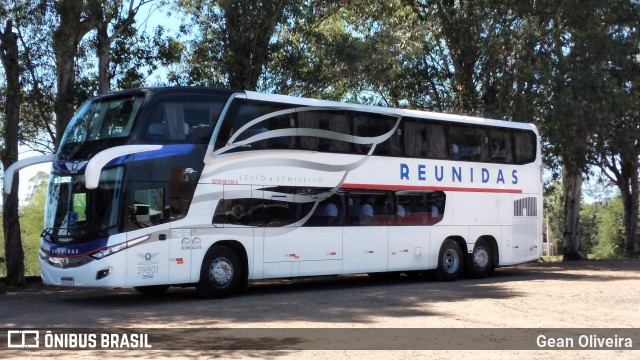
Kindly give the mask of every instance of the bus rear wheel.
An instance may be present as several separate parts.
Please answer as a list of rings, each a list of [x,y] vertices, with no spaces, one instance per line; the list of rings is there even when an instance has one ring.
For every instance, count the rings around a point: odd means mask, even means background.
[[[490,275],[494,270],[494,262],[493,249],[489,243],[483,239],[479,239],[475,244],[473,252],[467,255],[466,262],[466,270],[469,277],[474,278],[484,278]]]
[[[435,279],[441,281],[456,281],[460,276],[463,269],[463,255],[460,246],[453,239],[446,239],[442,246],[439,253],[437,268],[432,272]]]
[[[225,246],[213,246],[205,255],[201,269],[200,280],[196,287],[197,290],[200,295],[207,298],[223,298],[228,297],[237,292],[240,286],[242,277],[242,267],[238,255],[232,250]]]

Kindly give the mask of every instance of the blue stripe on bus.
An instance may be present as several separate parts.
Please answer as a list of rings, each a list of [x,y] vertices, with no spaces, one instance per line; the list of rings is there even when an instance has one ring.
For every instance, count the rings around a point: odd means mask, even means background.
[[[172,144],[170,145],[164,145],[161,149],[153,151],[149,151],[136,154],[132,154],[121,156],[112,160],[104,166],[106,168],[124,164],[131,161],[140,161],[153,159],[187,154],[192,151],[197,146],[193,144]],[[55,173],[62,174],[75,174],[84,172],[88,160],[78,161],[70,161],[58,160],[53,162],[53,168]]]
[[[174,156],[187,154],[192,151],[197,146],[193,144],[175,144],[173,145],[164,145],[161,149],[152,151],[148,151],[135,154],[131,155],[127,155],[119,157],[109,162],[105,167],[109,167],[119,165],[130,161],[133,156],[133,161],[141,161]]]

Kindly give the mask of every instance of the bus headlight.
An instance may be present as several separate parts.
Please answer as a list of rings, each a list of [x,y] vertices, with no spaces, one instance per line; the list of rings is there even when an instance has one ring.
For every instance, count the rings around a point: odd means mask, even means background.
[[[142,237],[126,242],[108,247],[90,255],[93,258],[99,260],[116,253],[141,243],[149,239],[151,235],[147,235]]]
[[[101,259],[123,250],[127,248],[127,242],[109,247],[101,250],[91,255],[91,257],[95,258],[96,259]]]
[[[72,268],[81,266],[95,260],[88,256],[72,257],[60,257],[52,256],[41,253],[40,258],[45,261],[50,265],[55,267],[64,269],[68,268]]]

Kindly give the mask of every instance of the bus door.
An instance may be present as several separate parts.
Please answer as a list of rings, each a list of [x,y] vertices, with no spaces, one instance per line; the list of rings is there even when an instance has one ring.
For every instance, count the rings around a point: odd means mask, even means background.
[[[142,241],[140,243],[127,249],[127,286],[139,286],[165,284],[169,281],[169,244],[170,228],[168,223],[163,221],[166,186],[158,182],[131,182],[131,189],[126,222],[127,238],[128,242]]]
[[[214,213],[213,221],[216,237],[214,241],[223,240],[231,240],[240,242],[247,251],[250,279],[258,279],[263,278],[262,261],[262,241],[256,241],[261,230],[257,228],[256,209],[262,202],[262,194],[257,191],[255,186],[247,185],[226,185],[221,186],[217,185],[209,185],[203,193],[221,195]],[[202,247],[200,243],[204,241],[205,233],[197,229],[192,232],[192,258],[199,264],[207,249]],[[199,273],[200,269],[199,265],[192,269],[192,277]]]
[[[298,225],[295,236],[297,244],[296,256],[298,257],[298,268],[294,268],[294,276],[330,275],[342,273],[343,245],[342,239],[343,227],[346,222],[346,194],[338,193],[327,198],[326,193],[319,195],[314,202],[303,202],[303,198],[308,196],[308,189],[305,194],[297,195],[296,200],[298,204],[296,218]],[[328,189],[322,189],[323,193]]]
[[[264,191],[261,197],[263,201],[262,206],[255,212],[262,231],[264,254],[264,277],[273,277],[304,276],[335,274],[341,273],[342,259],[342,228],[340,224],[340,219],[344,219],[344,212],[339,195],[326,199],[310,200],[313,195],[313,189],[295,189],[287,193],[275,193],[271,191]]]
[[[344,227],[343,240],[344,255],[343,268],[343,273],[372,272],[382,272],[388,270],[387,261],[389,234],[389,227],[392,223],[394,211],[392,207],[393,202],[388,192],[380,191],[351,191],[348,200],[349,226]]]
[[[389,228],[389,259],[388,263],[390,271],[429,269],[430,226],[440,221],[444,210],[445,196],[443,192],[418,191],[397,191],[395,195],[396,213],[394,218],[395,226]]]

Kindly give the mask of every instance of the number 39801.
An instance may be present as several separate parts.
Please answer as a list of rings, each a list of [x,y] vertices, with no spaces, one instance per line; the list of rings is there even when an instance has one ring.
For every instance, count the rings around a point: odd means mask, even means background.
[[[137,269],[137,274],[154,274],[159,272],[159,266],[155,265],[149,265],[145,266],[138,266]]]

